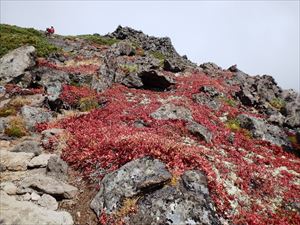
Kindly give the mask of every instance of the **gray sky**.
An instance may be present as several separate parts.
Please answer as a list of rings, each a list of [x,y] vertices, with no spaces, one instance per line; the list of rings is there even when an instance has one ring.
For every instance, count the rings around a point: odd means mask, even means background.
[[[285,89],[292,88],[300,92],[299,51],[299,10],[300,6],[299,1],[141,1],[75,1],[7,1],[1,0],[1,23],[12,24],[25,27],[31,27],[44,30],[47,26],[54,25],[58,34],[78,34],[97,33],[104,34],[114,31],[118,25],[127,26],[140,30],[147,34],[155,36],[169,36],[178,52],[186,55],[197,64],[210,61],[215,63],[224,68],[237,63],[239,68],[250,75],[265,74],[272,75],[281,87]]]

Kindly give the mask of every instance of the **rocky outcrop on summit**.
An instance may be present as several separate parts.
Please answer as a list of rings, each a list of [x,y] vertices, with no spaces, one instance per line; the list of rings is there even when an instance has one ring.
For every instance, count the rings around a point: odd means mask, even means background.
[[[195,68],[196,65],[191,62],[184,57],[181,57],[177,52],[171,42],[170,38],[167,37],[161,38],[145,35],[142,31],[138,31],[128,27],[119,26],[113,33],[106,35],[110,37],[116,38],[122,40],[128,40],[132,42],[137,44],[146,51],[153,52],[159,52],[164,55],[168,58],[171,58],[164,61],[164,68],[168,71],[177,72],[182,71],[186,68]]]
[[[138,31],[128,27],[117,26],[119,27],[112,33],[107,35],[107,36],[115,38],[122,40],[128,40],[135,43],[139,44],[142,48],[148,51],[160,51],[162,54],[171,56],[175,57],[179,56],[172,44],[170,38],[167,37],[163,38],[158,38],[151,36],[145,35],[142,31]]]

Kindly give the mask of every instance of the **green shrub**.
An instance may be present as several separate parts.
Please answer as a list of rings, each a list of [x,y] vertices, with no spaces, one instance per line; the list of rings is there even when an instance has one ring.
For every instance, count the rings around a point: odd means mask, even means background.
[[[76,37],[84,39],[96,44],[102,45],[106,45],[110,46],[120,41],[120,40],[114,38],[110,38],[96,35],[80,35],[76,36]]]
[[[48,42],[43,33],[36,30],[32,28],[23,28],[15,26],[3,24],[0,24],[0,57],[1,57],[10,51],[24,45],[33,45],[37,50],[37,55],[40,56],[46,56],[54,52],[58,52],[61,50]]]
[[[85,98],[81,98],[79,101],[79,107],[80,111],[89,111],[91,110],[99,107],[99,103],[98,103],[97,99],[96,99],[92,97],[87,97]]]
[[[8,126],[5,130],[5,134],[11,137],[15,137],[19,138],[23,136],[27,135],[27,133],[24,122],[21,117],[14,117],[9,121]]]

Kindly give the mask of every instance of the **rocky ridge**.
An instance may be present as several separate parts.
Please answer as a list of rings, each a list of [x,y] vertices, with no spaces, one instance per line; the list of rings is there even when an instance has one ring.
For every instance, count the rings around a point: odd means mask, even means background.
[[[300,190],[300,99],[298,94],[291,90],[282,90],[270,75],[250,76],[233,66],[225,70],[213,63],[204,63],[198,66],[176,52],[169,38],[151,37],[131,28],[119,26],[114,32],[104,36],[97,35],[69,37],[55,35],[45,39],[60,50],[45,57],[37,57],[35,47],[28,45],[11,51],[0,59],[0,154],[1,184],[0,221],[5,224],[26,223],[31,222],[43,224],[141,224],[197,224],[300,224],[299,196]]]

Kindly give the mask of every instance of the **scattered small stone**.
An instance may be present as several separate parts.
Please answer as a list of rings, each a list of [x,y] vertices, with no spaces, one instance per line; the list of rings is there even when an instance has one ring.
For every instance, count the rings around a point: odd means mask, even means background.
[[[67,179],[68,167],[67,163],[64,161],[58,156],[51,156],[48,162],[46,173],[49,176],[54,177],[60,180],[64,181]]]
[[[51,210],[57,210],[58,208],[58,203],[55,198],[50,195],[47,194],[43,194],[39,200],[38,199],[38,204],[41,206]]]
[[[37,201],[41,198],[40,195],[39,196],[36,192],[32,192],[31,195],[31,200],[36,201]]]
[[[12,149],[12,152],[19,152],[34,153],[36,156],[41,154],[42,150],[42,149],[37,141],[33,141],[27,140],[28,141],[24,141],[17,145]]]
[[[14,183],[10,182],[4,182],[0,184],[0,188],[8,194],[11,195],[15,195],[17,192],[17,187]]]
[[[46,167],[50,158],[51,157],[55,155],[53,154],[44,154],[44,153],[40,155],[36,157],[35,157],[29,162],[28,167],[32,168],[39,167]]]
[[[27,177],[21,182],[21,186],[25,188],[31,188],[51,195],[57,198],[68,198],[68,199],[72,198],[77,194],[78,190],[76,187],[70,185],[63,182],[57,180],[51,177],[38,175],[34,175],[34,176]]]
[[[1,221],[5,224],[9,225],[16,224],[26,224],[28,225],[39,224],[63,225],[73,225],[74,223],[72,217],[68,212],[60,211],[58,212],[41,207],[32,202],[26,201],[18,201],[13,197],[8,195],[4,192],[0,190],[0,200],[1,198],[0,204],[1,212],[6,212],[1,214]],[[30,200],[30,195],[28,194]]]

